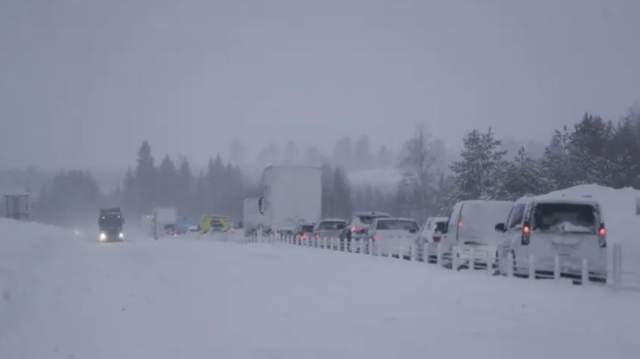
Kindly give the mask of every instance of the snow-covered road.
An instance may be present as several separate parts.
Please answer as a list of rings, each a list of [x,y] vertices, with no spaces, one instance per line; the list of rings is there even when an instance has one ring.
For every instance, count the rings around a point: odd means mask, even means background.
[[[516,358],[640,358],[640,294],[558,285],[551,282],[489,277],[482,273],[454,272],[417,263],[272,244],[241,244],[173,239],[100,245],[60,230],[2,220],[3,233],[21,233],[0,239],[0,358],[22,359],[59,358],[91,359],[260,358],[367,358]]]

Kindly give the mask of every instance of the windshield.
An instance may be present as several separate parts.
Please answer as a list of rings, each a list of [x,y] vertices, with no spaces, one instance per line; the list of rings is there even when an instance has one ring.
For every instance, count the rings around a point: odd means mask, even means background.
[[[221,222],[213,221],[212,221],[211,224],[211,228],[216,228],[214,229],[223,228],[224,226]]]
[[[379,220],[376,226],[376,230],[390,230],[413,231],[419,231],[419,226],[417,222],[409,220]]]
[[[592,205],[586,204],[552,203],[538,204],[535,207],[535,212],[533,216],[532,227],[533,231],[564,233],[562,232],[581,233],[597,233],[596,209]]]
[[[505,221],[513,206],[512,202],[499,202],[487,201],[485,202],[471,202],[465,203],[462,209],[461,221],[458,223],[461,225],[458,231],[458,238],[495,238],[495,224]]]
[[[344,221],[334,221],[330,222],[328,221],[324,221],[326,222],[321,222],[318,227],[319,230],[341,230],[345,228],[346,224]]]
[[[99,220],[99,226],[104,227],[112,227],[121,226],[122,224],[122,217],[118,215],[108,215],[104,216],[101,216]]]
[[[303,233],[308,233],[313,231],[313,225],[303,225],[302,227],[301,225],[300,232]]]

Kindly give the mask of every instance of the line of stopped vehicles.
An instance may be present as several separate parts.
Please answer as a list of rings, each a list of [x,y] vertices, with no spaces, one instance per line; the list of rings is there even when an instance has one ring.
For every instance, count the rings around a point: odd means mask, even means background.
[[[421,226],[415,219],[392,217],[389,213],[375,212],[355,212],[349,220],[335,219],[325,219],[312,223],[299,224],[293,232],[294,243],[316,247],[330,246],[334,249],[342,251],[400,257],[433,263],[440,259],[445,267],[459,269],[492,269],[495,275],[513,275],[519,277],[529,277],[532,272],[536,278],[553,278],[556,270],[563,277],[578,280],[582,278],[585,262],[587,263],[589,281],[606,283],[607,273],[607,235],[602,210],[597,200],[587,197],[572,198],[563,196],[543,195],[539,196],[526,196],[514,202],[504,201],[470,200],[457,203],[448,217],[429,217]]]

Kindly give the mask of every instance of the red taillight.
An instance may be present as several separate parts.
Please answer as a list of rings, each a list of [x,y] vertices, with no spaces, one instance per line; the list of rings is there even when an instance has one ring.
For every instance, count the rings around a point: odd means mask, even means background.
[[[439,243],[439,242],[441,238],[440,236],[433,236],[433,242],[435,243]]]
[[[384,238],[381,235],[377,234],[376,234],[372,236],[373,240],[378,241],[382,240]]]
[[[301,235],[302,240],[303,239],[307,239],[307,235],[306,234],[302,234],[304,235]]]
[[[351,226],[351,230],[352,234],[354,232],[360,231],[362,229],[359,227],[353,226],[352,228]]]
[[[530,241],[530,237],[531,229],[529,224],[528,223],[524,223],[522,230],[522,233],[521,244],[527,246],[525,245],[529,245]]]
[[[318,239],[320,238],[320,233],[315,233],[315,238]]]
[[[457,224],[458,227],[462,227],[463,225],[463,224],[462,220],[459,220]]]
[[[599,236],[599,245],[601,248],[605,248],[607,247],[606,238],[606,229],[604,225],[605,224],[601,224],[598,232]]]

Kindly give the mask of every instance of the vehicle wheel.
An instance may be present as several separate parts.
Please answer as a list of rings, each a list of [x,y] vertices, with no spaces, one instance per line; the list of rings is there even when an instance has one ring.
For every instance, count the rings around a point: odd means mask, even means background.
[[[497,251],[496,250],[494,262],[492,265],[493,265],[493,274],[494,276],[501,275],[500,268],[499,256],[499,252]]]
[[[528,274],[522,274],[518,273],[517,268],[517,262],[516,258],[515,251],[512,250],[511,252],[513,259],[513,264],[512,262],[513,269],[513,273],[514,277],[523,278],[527,278],[528,276]]]

